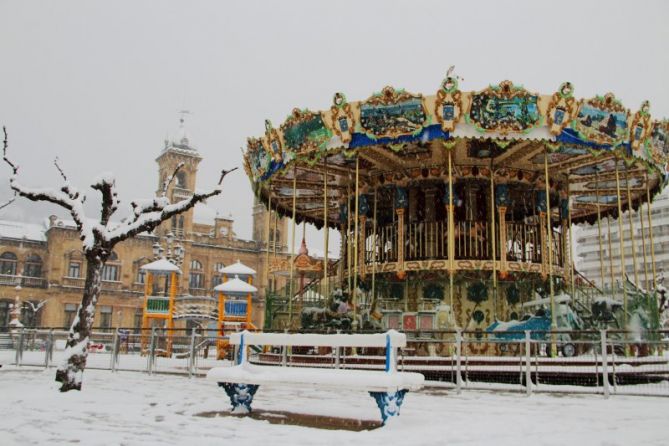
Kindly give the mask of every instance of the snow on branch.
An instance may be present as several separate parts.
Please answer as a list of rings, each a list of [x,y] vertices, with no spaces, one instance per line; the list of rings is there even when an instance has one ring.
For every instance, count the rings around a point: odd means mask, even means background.
[[[110,220],[120,204],[117,193],[115,177],[109,173],[100,174],[93,182],[91,188],[100,192],[102,196],[100,218],[97,223],[87,219],[84,212],[84,204],[86,197],[71,186],[67,176],[56,158],[54,164],[63,180],[63,184],[59,190],[48,188],[29,188],[19,183],[17,179],[19,168],[7,155],[8,141],[6,129],[3,127],[4,134],[3,159],[11,168],[10,186],[15,195],[10,202],[18,195],[34,201],[44,201],[56,204],[68,210],[74,220],[83,242],[84,251],[89,252],[95,248],[110,251],[117,243],[144,232],[151,232],[161,223],[192,208],[198,203],[221,192],[223,180],[227,174],[237,169],[222,170],[218,185],[208,192],[196,192],[189,198],[173,203],[167,198],[167,190],[170,185],[184,164],[179,163],[170,177],[166,179],[158,196],[152,199],[131,202],[134,217],[119,224],[110,225]]]
[[[110,230],[107,232],[106,241],[112,245],[141,233],[153,231],[161,223],[169,219],[173,216],[187,211],[198,203],[218,194],[222,191],[222,182],[226,175],[238,168],[236,167],[230,170],[222,170],[220,178],[216,187],[211,190],[206,192],[194,193],[191,197],[172,204],[165,196],[156,197],[141,204],[133,201],[133,208],[135,217],[131,220]],[[180,169],[176,168],[174,174]]]
[[[83,205],[85,201],[85,195],[81,195],[77,190],[70,185],[66,175],[56,162],[56,166],[63,179],[63,184],[59,190],[48,188],[29,188],[19,183],[17,179],[19,166],[10,160],[7,154],[8,144],[8,136],[6,128],[3,126],[4,137],[3,146],[3,160],[9,165],[12,170],[12,174],[10,177],[10,186],[15,194],[33,201],[46,201],[61,206],[69,211],[80,233],[85,246],[93,243],[93,235],[92,230],[89,226],[85,224],[86,220]]]

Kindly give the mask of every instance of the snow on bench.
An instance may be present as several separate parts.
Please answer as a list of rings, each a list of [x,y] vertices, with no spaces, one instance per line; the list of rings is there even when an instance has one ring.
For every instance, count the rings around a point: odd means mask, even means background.
[[[384,424],[391,417],[398,415],[405,395],[408,391],[421,389],[425,380],[421,373],[398,372],[396,366],[397,348],[406,347],[406,335],[390,329],[387,333],[373,334],[299,334],[241,332],[230,335],[230,344],[239,346],[236,366],[212,368],[207,374],[207,379],[215,381],[222,387],[230,398],[234,413],[250,413],[253,398],[260,385],[280,386],[297,384],[317,388],[347,388],[367,391],[375,400],[381,412],[381,416]],[[247,349],[250,345],[342,347],[386,347],[386,362],[385,371],[264,366],[249,363]]]

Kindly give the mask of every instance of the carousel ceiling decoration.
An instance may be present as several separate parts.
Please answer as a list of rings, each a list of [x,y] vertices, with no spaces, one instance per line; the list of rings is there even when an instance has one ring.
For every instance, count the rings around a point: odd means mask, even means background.
[[[289,213],[293,174],[302,188],[297,205],[297,218],[317,223],[324,208],[328,207],[328,221],[333,224],[341,201],[350,196],[357,165],[361,187],[371,189],[390,184],[404,186],[420,181],[445,180],[448,174],[447,161],[452,155],[454,182],[461,178],[487,178],[514,183],[531,181],[543,173],[545,162],[555,183],[564,184],[580,198],[572,200],[575,219],[592,215],[592,203],[605,203],[608,191],[596,196],[596,190],[610,191],[617,172],[623,188],[630,184],[632,202],[639,202],[644,196],[642,189],[648,187],[654,193],[661,189],[667,177],[669,150],[669,121],[651,117],[649,101],[644,101],[638,111],[631,112],[611,93],[580,100],[574,96],[574,85],[564,82],[552,94],[538,94],[507,80],[477,91],[461,91],[459,79],[450,72],[433,95],[422,95],[387,86],[363,101],[348,101],[344,93],[335,93],[330,109],[317,111],[296,108],[280,126],[274,127],[267,119],[263,137],[249,138],[244,156],[245,167],[259,196],[265,201],[272,195],[279,212]],[[321,190],[326,177],[331,189],[326,198]],[[518,173],[505,177],[498,175],[502,171]]]

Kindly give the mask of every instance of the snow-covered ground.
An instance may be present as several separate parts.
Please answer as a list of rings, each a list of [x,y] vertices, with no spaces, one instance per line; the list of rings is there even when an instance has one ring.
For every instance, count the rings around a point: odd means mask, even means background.
[[[180,376],[87,370],[84,375],[84,391],[59,394],[54,378],[55,370],[20,369],[5,365],[0,371],[0,445],[13,445],[77,443],[88,445],[205,445],[209,444],[262,445],[294,444],[325,445],[353,444],[357,446],[388,444],[433,445],[473,445],[484,444],[505,445],[535,444],[542,445],[663,445],[669,443],[669,433],[666,428],[666,411],[669,401],[665,398],[616,396],[609,399],[593,395],[569,396],[511,394],[486,392],[463,392],[460,396],[449,390],[430,390],[408,393],[402,409],[402,415],[388,426],[368,431],[329,430],[278,424],[247,418],[198,416],[207,412],[224,412],[229,410],[228,398],[215,384],[200,378],[190,379]],[[363,392],[342,389],[335,391],[294,388],[274,389],[261,387],[256,395],[253,408],[257,413],[267,410],[379,421],[378,409],[373,399]]]

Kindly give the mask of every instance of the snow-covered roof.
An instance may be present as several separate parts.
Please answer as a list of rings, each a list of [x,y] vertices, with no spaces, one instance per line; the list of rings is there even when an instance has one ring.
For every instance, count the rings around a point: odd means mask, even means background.
[[[225,293],[239,293],[244,294],[257,292],[257,288],[253,286],[248,283],[243,281],[236,275],[234,278],[218,285],[213,290]]]
[[[158,260],[142,266],[140,269],[151,272],[156,273],[161,273],[176,272],[181,274],[181,271],[176,265],[164,258]]]
[[[46,241],[46,226],[43,224],[28,223],[13,221],[0,220],[0,237],[15,239],[23,239],[37,241]]]
[[[239,260],[235,263],[227,266],[221,269],[220,273],[224,274],[235,275],[241,275],[246,276],[251,275],[255,275],[256,271],[249,267],[243,264]]]

